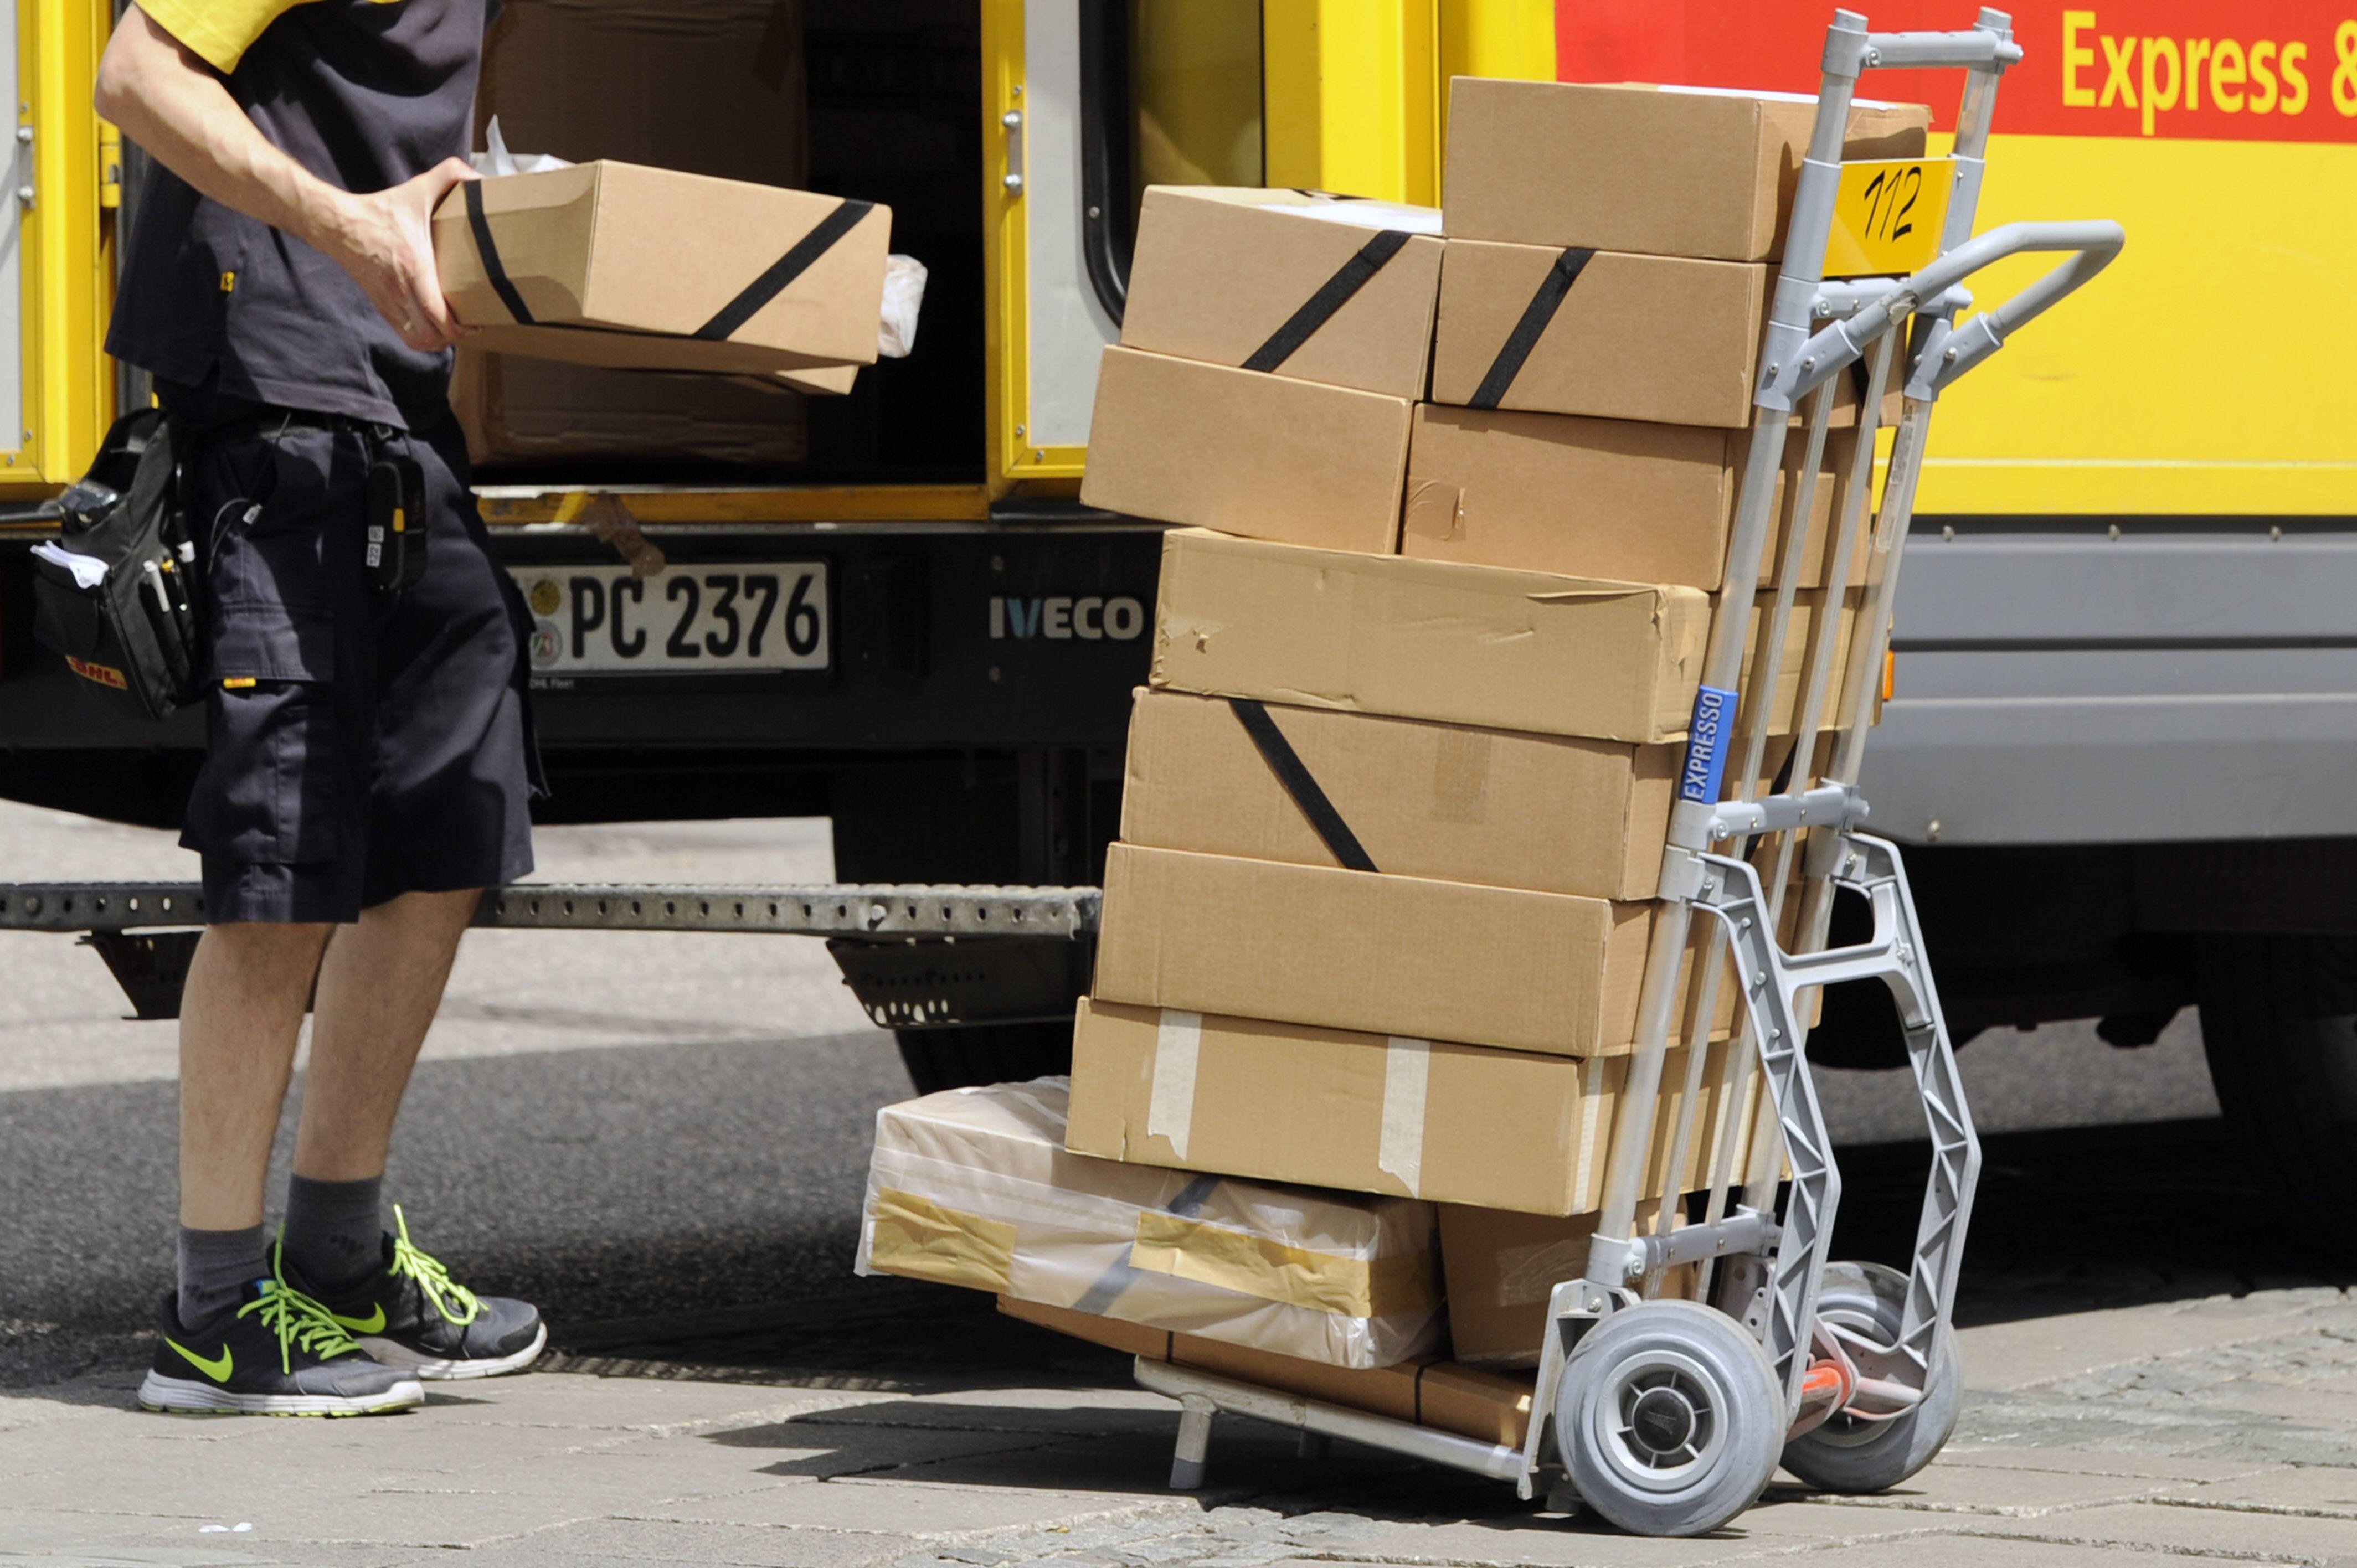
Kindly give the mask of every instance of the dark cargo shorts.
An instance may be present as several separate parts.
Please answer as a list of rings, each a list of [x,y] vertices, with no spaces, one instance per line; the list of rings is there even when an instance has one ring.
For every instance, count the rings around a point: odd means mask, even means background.
[[[467,458],[457,421],[389,439],[418,458],[426,478],[428,562],[422,582],[402,594],[380,596],[369,586],[362,552],[369,436],[356,423],[265,412],[224,427],[199,453],[192,478],[192,517],[204,554],[205,636],[209,652],[208,748],[188,806],[181,843],[199,852],[210,921],[342,922],[404,893],[505,885],[532,870],[529,800],[542,790],[525,689],[530,621],[511,580],[492,561],[484,527],[467,485]]]

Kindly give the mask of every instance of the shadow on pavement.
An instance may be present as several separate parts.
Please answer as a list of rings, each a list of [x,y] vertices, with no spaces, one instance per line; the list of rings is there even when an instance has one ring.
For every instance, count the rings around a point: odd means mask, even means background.
[[[2283,1221],[2280,1207],[2245,1176],[2222,1122],[2206,1120],[2001,1133],[1983,1138],[1984,1163],[1963,1271],[1957,1317],[1964,1326],[2272,1288],[2357,1283],[2357,1261],[2324,1256],[2315,1238]],[[1893,1144],[1837,1150],[1845,1187],[1836,1225],[1835,1254],[1905,1264],[1913,1241],[1929,1151],[1923,1144]]]
[[[395,1152],[395,1186],[424,1240],[471,1283],[539,1301],[553,1325],[556,1369],[651,1376],[695,1375],[881,1391],[1127,1386],[1124,1359],[998,1317],[986,1296],[903,1281],[852,1279],[849,1269],[875,1108],[907,1094],[888,1036],[609,1048],[429,1063],[420,1070]],[[1990,1135],[1959,1310],[1966,1325],[2357,1277],[2349,1263],[2323,1275],[2241,1171],[2214,1121]],[[169,1275],[176,1098],[170,1083],[132,1083],[0,1093],[0,1387],[42,1388],[88,1374],[136,1376]],[[1846,1148],[1837,1253],[1903,1262],[1911,1240],[1926,1151],[1921,1144]]]

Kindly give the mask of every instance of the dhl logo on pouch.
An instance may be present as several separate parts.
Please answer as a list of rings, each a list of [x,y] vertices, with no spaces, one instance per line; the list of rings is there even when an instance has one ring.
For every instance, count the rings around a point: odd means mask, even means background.
[[[79,676],[118,691],[127,691],[127,680],[122,671],[69,655],[67,660],[70,670]]]
[[[1994,128],[2000,133],[2136,138],[2357,143],[2357,0],[2251,0],[2232,6],[2212,0],[2004,0],[2026,58],[2005,73]],[[1558,75],[1567,81],[1663,81],[1711,84],[1754,84],[1813,94],[1818,87],[1815,50],[1793,40],[1822,37],[1830,8],[1818,0],[1649,0],[1642,5],[1598,5],[1591,0],[1557,0]],[[1938,129],[1952,129],[1958,80],[1955,72],[1871,71],[1861,81],[1860,96],[1931,103]],[[1850,0],[1878,31],[1954,28],[1973,14],[1960,0]]]

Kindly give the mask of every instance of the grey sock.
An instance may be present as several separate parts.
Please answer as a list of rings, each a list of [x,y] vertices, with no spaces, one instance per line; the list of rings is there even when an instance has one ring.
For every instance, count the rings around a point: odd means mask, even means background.
[[[291,1177],[284,1233],[285,1258],[293,1269],[308,1285],[336,1294],[380,1267],[382,1253],[382,1177],[348,1181],[316,1181],[297,1175]]]
[[[183,1227],[178,1230],[177,1311],[183,1329],[206,1327],[234,1305],[249,1282],[269,1274],[264,1227],[259,1225],[233,1230],[205,1230]]]

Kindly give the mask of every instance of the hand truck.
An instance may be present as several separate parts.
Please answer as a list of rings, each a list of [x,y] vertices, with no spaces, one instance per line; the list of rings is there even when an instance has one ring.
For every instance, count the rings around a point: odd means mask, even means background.
[[[1868,811],[1855,784],[1885,664],[1890,615],[1931,413],[1941,392],[2115,257],[2126,237],[2115,222],[2016,223],[1972,236],[1996,91],[2004,69],[2023,58],[2007,13],[1984,8],[1969,31],[1874,34],[1859,14],[1837,9],[1826,38],[1822,90],[1755,380],[1755,418],[1725,573],[1727,607],[1714,620],[1671,824],[1633,1053],[1611,1134],[1601,1212],[1582,1278],[1554,1286],[1525,1443],[1514,1450],[1141,1359],[1136,1379],[1182,1404],[1173,1487],[1200,1486],[1213,1413],[1221,1410],[1302,1428],[1307,1444],[1335,1435],[1514,1482],[1522,1498],[1587,1508],[1635,1533],[1689,1536],[1717,1529],[1755,1502],[1780,1463],[1814,1487],[1861,1494],[1892,1487],[1932,1460],[1953,1427],[1960,1391],[1950,1313],[1980,1155],[1898,849],[1858,830]],[[1910,1272],[1828,1259],[1840,1184],[1805,1059],[1804,993],[1867,976],[1883,980],[1895,998],[1935,1152]],[[1968,74],[1955,134],[1953,188],[1935,258],[1907,278],[1823,279],[1857,79],[1867,68],[1963,68]],[[1757,791],[1837,378],[1863,361],[1867,378],[1843,515],[1824,542],[1824,584],[1846,584],[1875,463],[1877,422],[1906,328],[1902,407],[1865,565],[1865,609],[1854,621],[1826,769],[1817,768],[1842,617],[1824,614],[1800,655],[1792,786]],[[1649,1234],[1637,1223],[1667,1053],[1695,912],[1709,915],[1691,1017],[1715,1017],[1725,944],[1732,948],[1743,1022],[1722,1067],[1717,1155],[1702,1222],[1679,1226],[1681,1203],[1662,1202]],[[1748,684],[1741,682],[1749,617],[1739,586],[1758,583],[1774,518],[1780,463],[1795,431],[1805,442],[1777,581]],[[2069,257],[2004,305],[1956,322],[1972,302],[1963,280],[2000,259],[2038,251]],[[1734,1138],[1723,1135],[1756,1059],[1765,1074],[1745,1183],[1729,1209]],[[1691,1053],[1664,1170],[1686,1169],[1706,1052]],[[1826,949],[1835,889],[1863,897],[1874,924],[1865,942]],[[1790,952],[1777,938],[1797,855],[1802,895]],[[1695,1299],[1661,1299],[1667,1270],[1697,1263]]]

